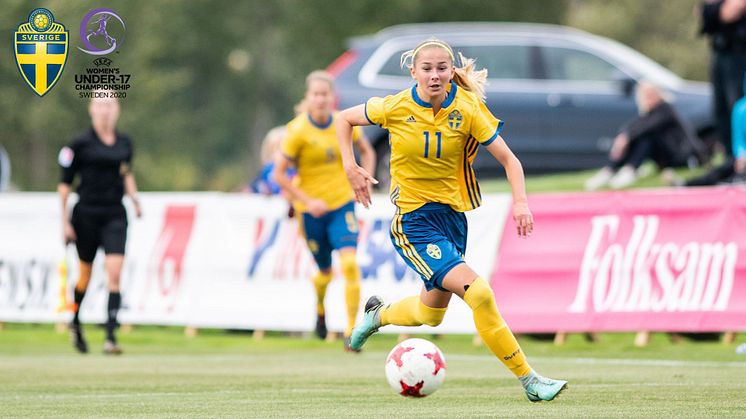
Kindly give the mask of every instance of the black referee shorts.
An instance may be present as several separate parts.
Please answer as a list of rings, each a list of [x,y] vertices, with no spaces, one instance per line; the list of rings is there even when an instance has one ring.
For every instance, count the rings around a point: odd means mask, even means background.
[[[92,263],[99,247],[103,247],[105,254],[125,254],[125,248],[128,222],[124,205],[108,206],[92,206],[76,204],[72,212],[71,223],[77,237],[76,246],[79,258],[83,262]]]

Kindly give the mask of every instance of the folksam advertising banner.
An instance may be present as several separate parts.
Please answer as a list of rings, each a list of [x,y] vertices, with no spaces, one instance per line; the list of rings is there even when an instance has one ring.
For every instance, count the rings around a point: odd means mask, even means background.
[[[513,329],[519,332],[590,331],[709,331],[746,330],[746,189],[730,188],[704,188],[700,189],[595,193],[531,195],[530,202],[536,224],[533,236],[527,240],[518,239],[509,227],[505,229],[496,258],[497,262],[492,279],[498,305]]]
[[[303,239],[299,234],[297,219],[287,219],[287,203],[281,199],[250,195],[211,193],[144,193],[141,198],[144,216],[137,220],[130,211],[126,260],[122,276],[123,308],[119,316],[122,323],[176,325],[224,328],[311,331],[315,324],[315,295],[309,279],[317,271]],[[22,194],[0,195],[0,321],[39,322],[63,322],[71,318],[67,308],[78,273],[77,257],[73,246],[63,247],[59,199],[55,194]],[[389,301],[420,293],[421,281],[400,259],[389,239],[390,221],[395,210],[386,196],[375,196],[372,209],[357,208],[360,230],[358,258],[362,274],[361,309],[368,296],[376,294]],[[485,206],[469,214],[470,231],[466,261],[485,278],[491,276],[494,257],[510,203],[508,195],[485,196]],[[107,296],[102,254],[95,261],[92,279],[81,310],[83,322],[104,322]],[[327,323],[331,330],[342,331],[346,322],[343,278],[336,272],[327,294]],[[437,329],[422,328],[440,333],[459,332],[470,333],[474,331],[469,308],[455,298],[445,320]],[[387,328],[390,332],[413,329]]]
[[[483,207],[468,213],[469,236],[466,260],[479,274],[491,279],[498,306],[513,330],[519,333],[567,331],[705,331],[746,330],[746,189],[665,190],[582,194],[539,194],[529,197],[537,228],[530,239],[518,239],[510,213],[509,195],[485,195]],[[287,219],[287,203],[281,199],[250,195],[211,193],[143,193],[143,219],[130,215],[126,260],[122,275],[123,307],[119,320],[124,323],[269,330],[311,331],[315,321],[315,297],[309,279],[316,269],[294,219]],[[0,321],[37,322],[65,322],[71,317],[67,309],[77,277],[77,256],[73,247],[63,248],[58,197],[53,194],[0,194]],[[386,196],[375,196],[372,209],[357,208],[360,230],[358,259],[362,274],[361,307],[369,295],[378,294],[388,302],[421,292],[421,281],[396,254],[388,236],[393,209]],[[81,315],[84,322],[104,322],[107,297],[103,260],[99,253]],[[421,327],[419,332],[473,333],[472,313],[458,297],[453,299],[443,323],[437,328]],[[341,332],[345,326],[344,282],[337,271],[326,296],[329,329]],[[385,332],[415,331],[410,328],[386,327]]]

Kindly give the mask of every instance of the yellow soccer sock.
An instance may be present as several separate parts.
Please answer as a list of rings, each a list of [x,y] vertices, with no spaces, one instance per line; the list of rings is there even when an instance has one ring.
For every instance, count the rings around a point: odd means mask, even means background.
[[[472,310],[475,325],[480,337],[500,361],[518,377],[524,376],[532,371],[516,339],[497,309],[493,293],[487,282],[481,278],[477,278],[469,287],[464,294],[464,300]]]
[[[322,317],[325,313],[324,300],[326,293],[327,288],[332,279],[331,272],[327,273],[324,273],[320,271],[312,278],[312,282],[314,286],[316,292],[317,300],[317,314]]]
[[[381,326],[389,325],[412,326],[417,326],[425,324],[433,327],[439,325],[442,321],[445,315],[447,308],[434,308],[424,305],[420,300],[419,296],[411,296],[389,305],[381,309],[380,318]]]
[[[346,337],[350,336],[354,327],[360,303],[360,273],[354,252],[345,252],[340,255],[343,275],[345,279],[345,298],[347,310],[348,323],[344,335]]]

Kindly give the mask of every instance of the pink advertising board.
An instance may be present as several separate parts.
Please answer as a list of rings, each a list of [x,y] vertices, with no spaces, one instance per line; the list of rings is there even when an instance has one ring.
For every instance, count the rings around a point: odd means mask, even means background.
[[[702,188],[690,189],[532,195],[529,200],[535,221],[535,233],[528,239],[518,239],[512,220],[507,219],[491,281],[499,308],[515,332],[647,331],[688,331],[692,332],[746,330],[746,188]]]

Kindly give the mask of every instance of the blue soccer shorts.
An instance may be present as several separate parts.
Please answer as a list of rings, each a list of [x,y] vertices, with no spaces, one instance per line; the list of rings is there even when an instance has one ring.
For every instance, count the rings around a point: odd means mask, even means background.
[[[464,256],[466,249],[468,227],[465,214],[454,210],[448,205],[437,203],[428,203],[414,211],[404,214],[397,214],[392,221],[391,232],[391,239],[397,251],[407,264],[419,274],[422,279],[427,290],[437,289],[447,291],[442,285],[442,281],[448,272],[457,265],[464,262]]]
[[[320,270],[324,270],[330,268],[332,264],[332,251],[348,247],[356,247],[358,238],[358,222],[355,216],[353,200],[343,206],[317,218],[308,213],[303,213],[301,217],[301,227],[308,246]]]

